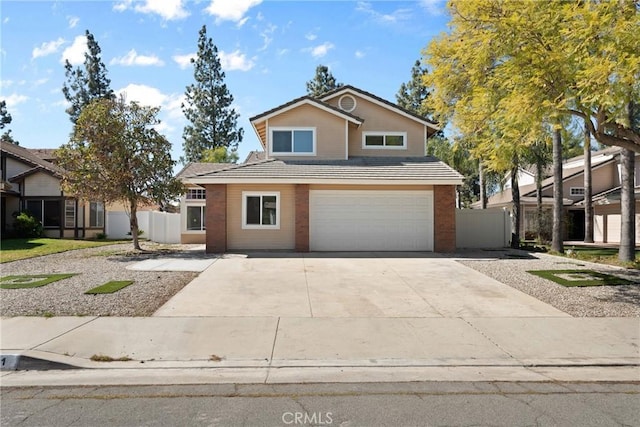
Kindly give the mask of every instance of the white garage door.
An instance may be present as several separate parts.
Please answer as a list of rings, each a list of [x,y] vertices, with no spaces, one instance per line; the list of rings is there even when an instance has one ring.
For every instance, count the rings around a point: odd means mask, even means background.
[[[433,251],[433,191],[404,191],[316,190],[310,192],[310,250],[315,251]]]

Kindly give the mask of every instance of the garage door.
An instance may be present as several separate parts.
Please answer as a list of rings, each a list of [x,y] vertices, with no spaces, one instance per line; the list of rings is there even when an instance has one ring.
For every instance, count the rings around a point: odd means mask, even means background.
[[[311,190],[310,195],[310,250],[315,251],[433,251],[433,191],[357,191]]]

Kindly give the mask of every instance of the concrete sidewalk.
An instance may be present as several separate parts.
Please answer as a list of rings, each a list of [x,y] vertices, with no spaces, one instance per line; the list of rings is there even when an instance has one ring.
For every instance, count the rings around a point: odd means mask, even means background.
[[[640,320],[636,318],[576,318],[560,317],[542,318],[348,318],[266,317],[164,317],[138,318],[92,317],[15,317],[2,319],[0,345],[2,355],[23,355],[91,369],[67,371],[2,371],[1,385],[92,384],[235,382],[283,382],[460,380],[533,381],[566,380],[640,381]],[[90,360],[95,354],[113,358],[128,357],[131,361],[97,362]]]

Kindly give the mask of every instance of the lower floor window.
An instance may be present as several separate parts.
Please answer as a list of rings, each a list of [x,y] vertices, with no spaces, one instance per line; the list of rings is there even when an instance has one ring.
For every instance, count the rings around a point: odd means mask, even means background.
[[[187,230],[201,231],[205,230],[205,216],[206,206],[187,206]]]
[[[75,200],[65,200],[65,228],[74,228],[76,224],[75,219],[76,210],[75,209]]]
[[[101,202],[90,202],[89,222],[89,226],[93,228],[100,228],[104,227],[104,204]]]
[[[43,227],[48,228],[61,227],[61,200],[28,200],[26,206],[27,210],[42,223]]]
[[[280,214],[279,203],[279,193],[253,193],[243,192],[243,228],[267,228],[275,229],[279,228],[279,218]]]

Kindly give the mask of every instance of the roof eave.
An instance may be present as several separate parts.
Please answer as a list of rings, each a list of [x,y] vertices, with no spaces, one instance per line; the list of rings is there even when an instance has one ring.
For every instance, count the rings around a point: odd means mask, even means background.
[[[236,177],[212,177],[202,176],[198,177],[185,178],[184,182],[198,185],[215,184],[328,184],[351,185],[463,185],[463,180],[459,178],[441,179],[389,179],[388,177],[377,179],[370,178],[366,179],[325,178],[305,178],[285,177],[281,178],[273,177],[248,177],[244,178]]]

